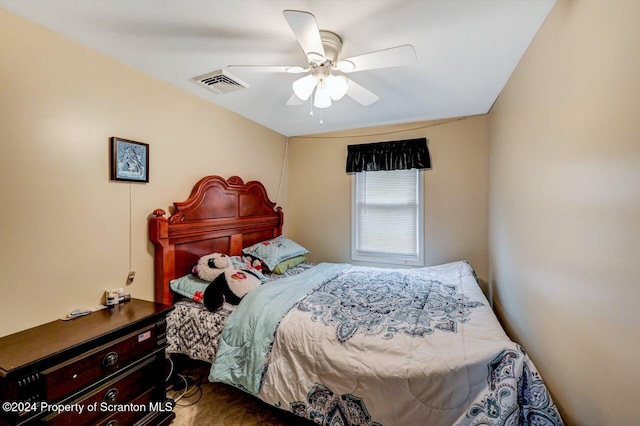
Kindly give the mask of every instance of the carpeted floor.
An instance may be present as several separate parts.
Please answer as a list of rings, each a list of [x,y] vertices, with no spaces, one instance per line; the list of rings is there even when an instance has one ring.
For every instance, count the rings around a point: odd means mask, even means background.
[[[174,409],[176,416],[171,426],[206,425],[224,425],[245,426],[264,425],[275,426],[306,425],[310,424],[303,419],[299,419],[288,413],[263,403],[241,391],[229,386],[217,383],[203,383],[201,387],[202,393],[201,398],[197,393],[190,397],[181,398]],[[187,405],[196,400],[195,404]]]
[[[219,383],[209,383],[206,378],[208,374],[208,368],[205,364],[199,365],[195,364],[181,369],[180,375],[173,381],[173,385],[168,388],[167,395],[177,401],[174,410],[176,417],[170,426],[212,425],[237,426],[290,426],[297,425],[304,426],[313,425],[313,423],[271,406],[233,387]],[[183,377],[187,378],[189,386],[185,392]]]

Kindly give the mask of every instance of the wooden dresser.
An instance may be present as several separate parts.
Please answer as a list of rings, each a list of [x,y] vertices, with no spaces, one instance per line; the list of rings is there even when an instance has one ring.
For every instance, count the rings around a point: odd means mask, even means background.
[[[166,315],[173,307],[156,303],[133,299],[109,309],[104,309],[70,321],[56,321],[0,338],[0,425],[29,425],[36,424],[59,425],[103,425],[108,426],[169,424],[175,416],[171,402],[166,399],[165,380]]]

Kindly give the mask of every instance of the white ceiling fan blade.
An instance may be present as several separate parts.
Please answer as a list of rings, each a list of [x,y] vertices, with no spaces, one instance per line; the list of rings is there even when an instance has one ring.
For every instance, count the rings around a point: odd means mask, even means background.
[[[348,79],[348,86],[346,94],[356,101],[364,106],[370,105],[379,100],[378,96],[362,86],[356,83],[352,79]]]
[[[296,106],[300,105],[304,103],[304,101],[297,97],[294,92],[291,96],[286,103],[287,106]]]
[[[340,71],[347,73],[382,68],[409,65],[416,62],[416,56],[415,49],[410,45],[404,45],[372,52],[339,60],[337,66]]]
[[[311,59],[316,59],[324,58],[325,54],[319,30],[315,16],[307,12],[294,10],[284,10],[283,14],[288,23],[295,35],[308,60],[311,54]]]
[[[255,72],[276,72],[300,73],[308,71],[298,66],[288,66],[254,65],[228,65],[227,68],[233,68]]]

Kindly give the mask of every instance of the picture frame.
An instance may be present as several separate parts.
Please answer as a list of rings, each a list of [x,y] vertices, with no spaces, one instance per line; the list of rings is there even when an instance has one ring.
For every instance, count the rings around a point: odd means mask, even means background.
[[[139,142],[117,137],[110,137],[110,179],[117,181],[142,182],[149,183],[149,144]]]

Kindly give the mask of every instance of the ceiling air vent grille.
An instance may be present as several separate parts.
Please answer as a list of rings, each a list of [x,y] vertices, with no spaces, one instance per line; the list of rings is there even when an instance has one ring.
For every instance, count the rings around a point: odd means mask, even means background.
[[[218,70],[193,78],[194,81],[210,89],[216,93],[222,94],[241,89],[248,88],[249,85],[226,71],[222,70]]]

